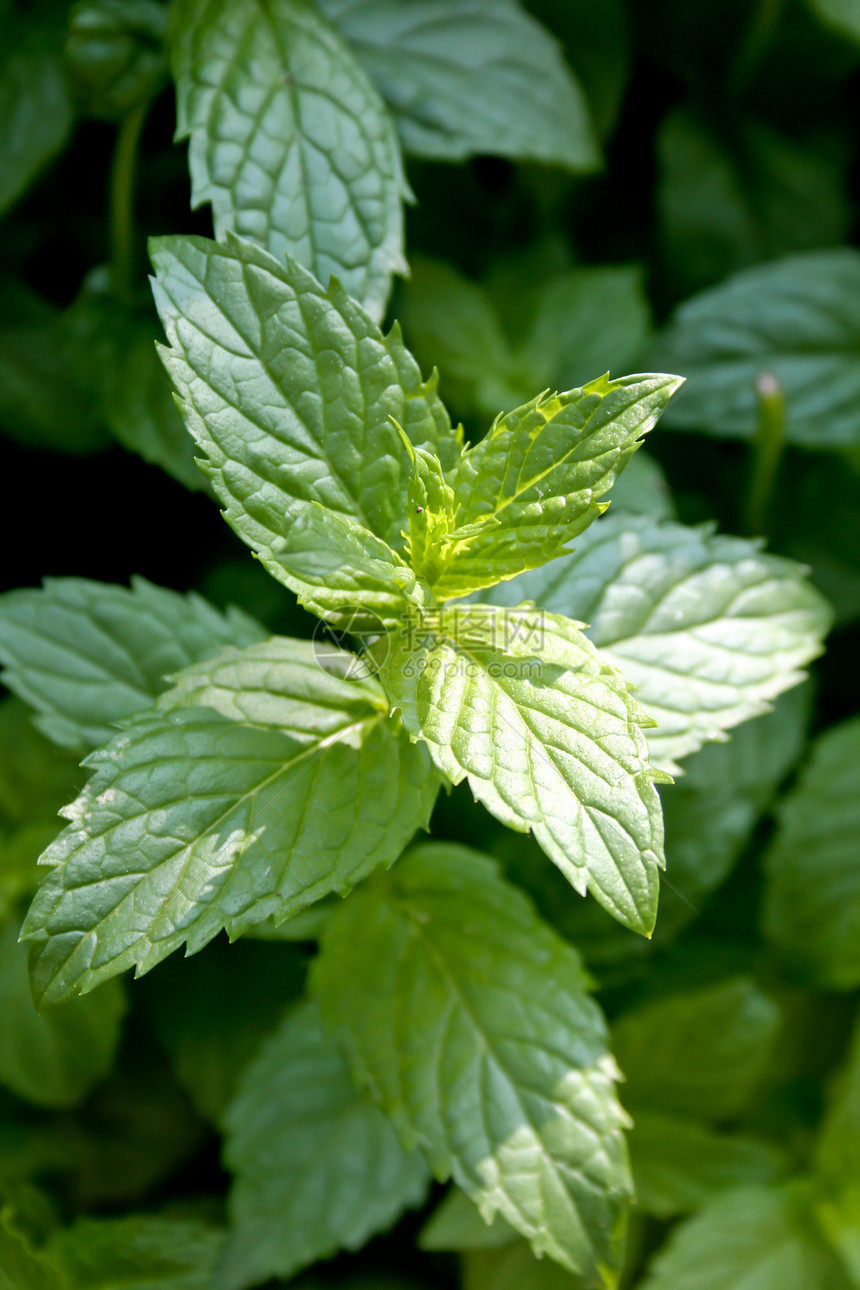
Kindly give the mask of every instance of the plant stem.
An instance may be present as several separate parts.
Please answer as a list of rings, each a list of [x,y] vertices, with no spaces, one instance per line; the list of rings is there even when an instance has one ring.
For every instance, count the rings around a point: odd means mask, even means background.
[[[131,111],[123,119],[119,127],[110,180],[110,218],[111,274],[114,290],[120,298],[130,300],[134,285],[135,253],[134,194],[138,145],[148,106],[145,102]]]
[[[753,447],[752,474],[745,515],[745,528],[749,534],[761,534],[765,532],[774,484],[784,445],[785,415],[785,400],[781,385],[773,373],[763,372],[756,378],[755,385],[759,415],[758,425]]]

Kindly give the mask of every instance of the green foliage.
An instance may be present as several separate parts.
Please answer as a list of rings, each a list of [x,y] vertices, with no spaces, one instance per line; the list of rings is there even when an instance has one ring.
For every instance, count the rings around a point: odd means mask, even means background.
[[[487,1221],[497,1212],[529,1239],[537,1254],[547,1253],[590,1284],[603,1284],[618,1261],[624,1199],[630,1187],[621,1128],[626,1119],[614,1096],[615,1071],[601,1015],[587,994],[588,980],[574,951],[544,925],[520,893],[501,879],[488,859],[459,847],[426,845],[403,857],[388,879],[362,887],[326,927],[321,953],[312,970],[312,983],[324,1016],[342,1038],[356,1078],[394,1119],[406,1144],[421,1147],[439,1179],[450,1176],[474,1199]]]
[[[860,913],[860,886],[857,882],[857,831],[860,824],[860,721],[855,718],[825,732],[812,746],[810,760],[795,786],[778,807],[779,828],[766,858],[768,878],[764,915],[764,929],[794,974],[830,989],[854,989],[860,982],[860,957],[857,950]]]
[[[0,0],[0,427],[4,448],[6,577],[0,595],[0,947],[0,1285],[11,1290],[234,1290],[288,1280],[299,1290],[844,1290],[860,1284],[860,1049],[857,989],[860,529],[856,86],[860,53],[854,0],[697,4],[659,0]],[[155,272],[155,308],[145,278],[148,238]]]

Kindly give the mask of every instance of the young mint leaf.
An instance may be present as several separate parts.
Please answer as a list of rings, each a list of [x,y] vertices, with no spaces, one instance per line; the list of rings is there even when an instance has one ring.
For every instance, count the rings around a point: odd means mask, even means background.
[[[421,1249],[429,1251],[458,1251],[501,1247],[518,1239],[517,1232],[498,1214],[493,1215],[491,1223],[487,1223],[475,1203],[457,1186],[453,1185],[420,1233],[418,1243]]]
[[[36,725],[53,742],[80,752],[99,747],[110,738],[118,721],[149,705],[167,685],[166,677],[190,664],[210,657],[229,644],[240,646],[264,639],[267,633],[254,620],[233,607],[223,615],[194,593],[184,596],[133,577],[131,589],[82,579],[46,579],[41,590],[16,590],[0,595],[0,660],[4,665],[3,684],[37,710]]]
[[[354,656],[329,650],[329,670],[322,670],[310,643],[274,638],[184,670],[152,709],[135,714],[109,743],[86,760],[94,775],[80,797],[65,812],[71,823],[42,858],[52,869],[32,905],[21,935],[34,941],[31,961],[35,994],[46,1002],[60,1002],[135,964],[140,975],[184,942],[193,953],[225,927],[233,938],[271,914],[282,920],[333,890],[344,894],[376,865],[390,863],[417,829],[426,826],[438,786],[425,751],[410,744],[404,733],[385,720],[387,705],[377,682],[345,679]]]
[[[287,540],[295,502],[316,502],[357,522],[395,550],[401,548],[410,462],[396,425],[400,425],[413,445],[437,454],[446,470],[456,464],[461,446],[432,382],[425,382],[395,329],[387,337],[339,287],[327,292],[294,260],[282,265],[250,243],[229,237],[225,246],[199,238],[157,239],[152,245],[156,299],[172,348],[162,356],[182,401],[181,408],[188,429],[208,459],[204,466],[229,523],[276,577],[285,577],[277,556]],[[320,534],[318,544],[324,553],[328,545]]]
[[[70,1227],[53,1233],[45,1251],[68,1278],[69,1290],[159,1290],[208,1290],[224,1237],[223,1231],[199,1220],[166,1214],[136,1214],[115,1218],[82,1218]]]
[[[644,1212],[662,1220],[698,1210],[718,1193],[743,1185],[773,1181],[785,1168],[787,1162],[782,1152],[771,1143],[741,1134],[720,1133],[689,1118],[636,1109],[634,1127],[628,1138],[637,1200]]]
[[[830,609],[807,580],[802,565],[763,552],[760,542],[716,535],[711,526],[693,528],[632,516],[608,516],[579,539],[576,551],[545,567],[494,589],[485,598],[502,606],[528,600],[549,611],[585,621],[602,657],[637,687],[637,700],[658,725],[647,735],[653,761],[674,773],[676,760],[721,736],[723,731],[766,710],[768,702],[803,678],[802,668],[821,652],[821,642],[831,623]]]
[[[778,830],[765,859],[767,878],[763,924],[765,933],[793,972],[824,989],[850,990],[860,984],[860,875],[857,864],[857,836],[860,825],[860,718],[854,718],[826,731],[813,743],[811,758],[792,791],[777,809]]]
[[[344,1056],[335,1041],[323,1030],[316,1005],[307,1001],[291,1012],[265,1043],[258,1057],[246,1070],[226,1118],[225,1163],[235,1176],[230,1202],[232,1230],[216,1283],[218,1290],[238,1290],[276,1276],[287,1279],[300,1268],[345,1249],[354,1250],[395,1221],[405,1207],[422,1204],[429,1182],[429,1171],[421,1153],[404,1151],[390,1122],[365,1092],[355,1092]]]
[[[612,1029],[612,1050],[625,1076],[624,1100],[629,1106],[720,1120],[734,1117],[748,1101],[771,1054],[779,1023],[778,1006],[748,978],[737,977],[706,988],[656,998],[622,1014]]]
[[[535,1252],[548,1254],[592,1286],[609,1284],[619,1259],[623,1209],[630,1187],[621,1128],[625,1121],[613,1091],[615,1073],[601,1013],[587,995],[588,979],[575,952],[541,921],[524,895],[501,879],[490,859],[453,845],[426,845],[409,852],[386,877],[362,886],[328,923],[311,978],[325,1021],[334,1026],[348,1053],[354,1075],[394,1119],[405,1143],[420,1146],[440,1180],[451,1175],[479,1206],[486,1220],[496,1211],[531,1241]]]
[[[272,541],[262,560],[266,568],[294,591],[302,605],[330,623],[351,629],[362,622],[378,626],[397,626],[412,608],[428,603],[430,591],[410,567],[388,545],[350,517],[316,503],[293,500],[285,514],[281,540]]]
[[[62,148],[71,125],[72,116],[61,60],[65,26],[65,6],[52,0],[41,0],[19,13],[16,8],[3,15],[4,37],[0,62],[0,211],[5,210],[22,194],[46,163]]]
[[[785,1188],[753,1186],[739,1188],[716,1197],[695,1217],[675,1229],[641,1284],[641,1290],[786,1290],[848,1290],[849,1282],[817,1231],[804,1183]]]
[[[501,822],[521,832],[530,832],[581,895],[588,891],[623,924],[647,935],[654,927],[663,854],[662,817],[643,730],[648,721],[630,694],[626,681],[603,662],[576,624],[564,618],[523,608],[507,612],[476,604],[430,611],[410,622],[388,640],[379,675],[393,708],[400,710],[408,734],[426,741],[436,766],[455,784],[467,778],[473,794]]]
[[[110,982],[86,999],[77,999],[41,1015],[34,1008],[29,984],[26,947],[19,944],[17,923],[8,923],[0,931],[0,1014],[4,1018],[0,1033],[0,1083],[26,1101],[45,1107],[58,1108],[75,1106],[93,1086],[110,1072],[116,1052],[125,1002],[119,982]]]
[[[275,0],[263,7],[252,0],[177,0],[172,13],[171,64],[177,87],[178,139],[189,138],[193,206],[212,203],[217,237],[231,230],[263,246],[280,261],[285,253],[302,263],[325,286],[333,273],[376,319],[384,313],[393,273],[404,271],[402,202],[407,190],[394,125],[374,87],[351,52],[310,0]]]
[[[612,380],[604,376],[579,389],[556,395],[543,394],[495,421],[485,438],[464,453],[447,477],[458,503],[457,527],[449,539],[446,566],[433,583],[433,592],[441,601],[490,586],[552,560],[607,507],[597,500],[607,492],[682,382],[674,376],[648,374]]]
[[[860,264],[860,252],[848,247],[794,256],[744,271],[682,305],[648,354],[651,363],[666,364],[689,379],[683,396],[669,414],[666,427],[698,431],[723,437],[752,438],[759,423],[755,379],[762,371],[773,373],[785,394],[787,440],[812,447],[841,448],[860,445]]]
[[[592,171],[600,166],[600,154],[581,87],[563,59],[555,39],[514,0],[382,0],[321,0],[321,8],[355,49],[356,55],[392,108],[405,150],[426,157],[462,160],[473,154],[492,154],[565,166],[575,172]]]

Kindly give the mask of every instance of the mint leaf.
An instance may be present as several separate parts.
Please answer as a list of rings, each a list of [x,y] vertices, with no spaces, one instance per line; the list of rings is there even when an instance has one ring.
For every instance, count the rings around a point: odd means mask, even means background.
[[[555,39],[514,0],[410,0],[321,0],[321,7],[344,36],[394,112],[405,150],[419,155],[454,160],[485,153],[561,165],[577,172],[596,170],[600,164],[599,150],[581,87],[563,59]]]
[[[275,0],[263,7],[251,0],[179,0],[172,13],[171,65],[177,86],[177,138],[189,138],[193,207],[211,202],[218,238],[231,230],[261,245],[281,261],[284,254],[296,258],[325,286],[333,273],[375,318],[383,314],[393,273],[404,271],[402,201],[406,188],[394,126],[379,96],[349,49],[309,0]]]
[[[813,743],[811,757],[794,788],[777,809],[778,830],[765,859],[767,878],[763,924],[765,933],[792,971],[823,989],[849,990],[860,984],[860,876],[857,871],[857,831],[860,826],[860,718],[854,718],[826,731]]]
[[[246,1070],[226,1118],[225,1161],[236,1177],[230,1197],[232,1230],[216,1285],[232,1290],[264,1281],[270,1276],[289,1277],[300,1268],[345,1249],[354,1250],[394,1222],[404,1208],[423,1203],[430,1175],[422,1155],[404,1151],[390,1122],[365,1093],[355,1092],[346,1062],[336,1043],[323,1030],[315,1003],[304,1003],[291,1012],[265,1043],[258,1057]]]
[[[43,1107],[58,1108],[75,1106],[93,1086],[110,1072],[116,1052],[126,1002],[118,982],[110,982],[86,999],[78,999],[40,1015],[34,1008],[29,985],[26,947],[19,944],[17,923],[8,923],[0,932],[0,1012],[4,1019],[0,1032],[0,1083],[25,1100]]]
[[[385,337],[367,315],[337,287],[327,292],[295,261],[283,266],[251,244],[230,237],[226,246],[198,238],[168,238],[152,243],[156,299],[172,348],[162,356],[182,401],[181,411],[191,434],[208,459],[204,466],[229,523],[278,579],[285,576],[277,555],[287,541],[295,502],[316,502],[359,523],[395,550],[401,547],[410,461],[394,421],[400,425],[413,445],[438,454],[446,470],[457,462],[460,444],[433,384],[425,382],[395,329]]]
[[[808,6],[824,23],[855,43],[860,43],[860,7],[855,0],[807,0]]]
[[[117,1218],[81,1218],[69,1228],[53,1233],[48,1243],[47,1253],[63,1271],[73,1290],[168,1290],[209,1290],[212,1275],[223,1240],[223,1232],[197,1219],[167,1214],[133,1214]]]
[[[753,1286],[758,1290],[847,1290],[848,1284],[834,1256],[817,1233],[802,1183],[789,1188],[743,1187],[718,1196],[705,1207],[699,1215],[675,1229],[641,1284],[642,1290],[745,1290]]]
[[[390,863],[417,829],[425,826],[438,788],[426,754],[385,720],[386,702],[377,682],[350,680],[331,674],[339,658],[346,670],[354,656],[332,651],[328,672],[319,667],[311,643],[274,638],[184,670],[152,709],[135,714],[109,743],[86,760],[94,775],[80,797],[65,813],[72,822],[42,858],[52,868],[28,914],[22,935],[34,941],[31,962],[35,993],[46,1002],[58,1002],[134,965],[142,974],[184,942],[193,953],[225,927],[232,938],[274,913],[280,921],[333,890],[343,895],[378,863]]]
[[[637,1201],[644,1212],[664,1220],[699,1209],[718,1193],[743,1185],[771,1181],[784,1171],[787,1162],[778,1148],[767,1142],[741,1134],[719,1133],[685,1117],[636,1110],[629,1142]]]
[[[5,210],[24,192],[39,172],[62,147],[71,126],[71,111],[61,61],[65,24],[64,7],[49,0],[41,0],[20,13],[13,10],[4,14],[4,39],[0,67],[0,211]]]
[[[167,685],[166,677],[192,663],[211,657],[228,644],[245,645],[266,637],[262,626],[234,607],[222,614],[194,593],[184,596],[133,577],[131,589],[77,578],[46,579],[41,590],[16,590],[0,595],[0,661],[4,662],[3,683],[38,711],[34,724],[54,742],[80,752],[100,746],[111,737],[116,722],[148,706]]]
[[[451,1175],[479,1206],[486,1220],[496,1211],[531,1241],[537,1253],[546,1253],[592,1285],[604,1284],[618,1261],[623,1204],[630,1190],[621,1127],[625,1120],[613,1093],[614,1069],[600,1012],[587,996],[588,981],[576,953],[541,921],[520,891],[501,880],[491,860],[454,845],[426,845],[410,851],[386,877],[363,886],[339,909],[327,927],[311,978],[325,1021],[334,1026],[348,1053],[354,1075],[394,1119],[405,1143],[420,1146],[440,1180]]]
[[[727,742],[710,743],[684,761],[684,775],[661,793],[666,841],[665,848],[672,886],[663,886],[655,938],[657,945],[671,940],[700,912],[705,898],[723,882],[752,835],[755,825],[771,804],[780,784],[799,759],[804,746],[811,696],[809,683],[781,695],[772,711],[734,728]]]
[[[749,1100],[771,1054],[779,1023],[779,1011],[775,1003],[748,978],[738,977],[708,987],[653,999],[621,1014],[612,1031],[612,1050],[625,1077],[624,1102],[632,1107],[725,1120],[737,1114]]]
[[[643,729],[647,723],[623,678],[605,664],[574,622],[525,608],[505,612],[476,604],[426,612],[388,639],[379,675],[393,708],[400,710],[407,733],[426,742],[436,766],[455,784],[466,778],[475,797],[502,823],[533,836],[580,894],[588,891],[622,923],[647,935],[653,930],[663,856],[662,818]]]
[[[851,209],[847,188],[846,161],[834,138],[814,132],[809,139],[790,137],[754,117],[716,119],[686,105],[665,115],[656,139],[660,170],[657,194],[663,259],[673,284],[683,297],[752,264],[809,249],[841,244],[850,237]]]
[[[752,438],[759,421],[754,379],[763,371],[774,373],[785,395],[787,440],[812,447],[837,448],[860,444],[860,270],[860,253],[851,247],[811,252],[749,269],[682,305],[649,353],[649,361],[679,372],[689,380],[683,396],[668,416],[667,428],[699,431],[724,437]]]
[[[542,569],[493,590],[486,598],[499,605],[512,605],[528,598],[541,608],[590,623],[589,635],[605,659],[637,687],[637,699],[658,724],[647,736],[653,761],[673,772],[675,761],[721,735],[723,731],[766,710],[768,702],[803,678],[802,668],[821,652],[821,641],[830,624],[830,609],[806,579],[802,566],[762,551],[760,542],[716,535],[710,525],[693,528],[626,515],[606,518],[579,539],[576,551]]]
[[[607,507],[596,500],[606,493],[635,451],[641,437],[651,429],[681,382],[673,376],[648,374],[612,380],[604,376],[581,388],[556,395],[543,394],[495,421],[485,438],[464,453],[447,477],[458,503],[457,527],[447,540],[446,566],[433,583],[434,595],[443,600],[484,588],[541,565],[563,553],[567,542],[582,532]]]
[[[421,1249],[429,1251],[458,1251],[500,1247],[517,1240],[517,1232],[502,1218],[496,1213],[489,1224],[485,1221],[475,1203],[455,1184],[450,1189],[420,1233],[418,1242]]]

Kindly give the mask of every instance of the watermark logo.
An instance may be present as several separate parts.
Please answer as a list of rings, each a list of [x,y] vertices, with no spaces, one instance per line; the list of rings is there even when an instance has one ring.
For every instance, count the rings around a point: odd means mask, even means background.
[[[364,608],[349,606],[340,611],[338,623],[334,625],[318,620],[315,625],[312,641],[315,658],[320,667],[331,675],[347,680],[366,680],[382,667],[387,657],[390,645],[390,636],[383,622],[373,613]]]

